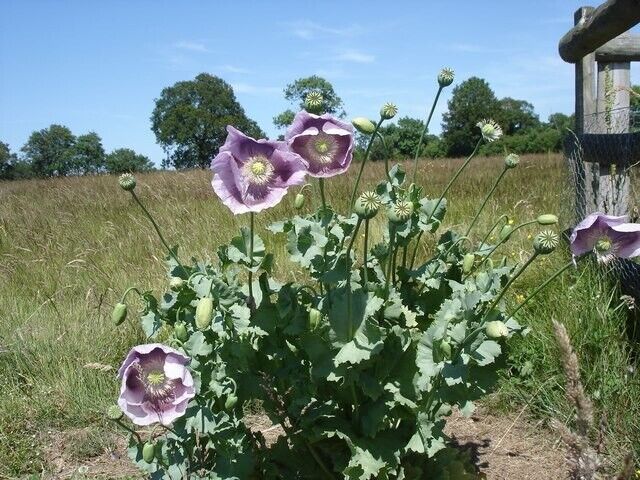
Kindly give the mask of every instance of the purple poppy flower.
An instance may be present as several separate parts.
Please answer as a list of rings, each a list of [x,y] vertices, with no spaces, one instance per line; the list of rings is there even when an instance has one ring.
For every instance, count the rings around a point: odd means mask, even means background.
[[[349,167],[352,160],[352,154],[354,142],[353,129],[351,125],[336,119],[329,114],[325,114],[320,116],[309,113],[303,110],[297,113],[292,124],[287,131],[285,138],[291,150],[302,157],[308,164],[307,173],[314,177],[331,177],[345,172]]]
[[[214,175],[212,182],[213,189],[223,202],[235,214],[250,212],[257,212],[275,205],[286,195],[289,186],[303,183],[306,173],[305,166],[298,155],[291,153],[284,142],[257,140],[247,136],[233,127],[227,126],[228,136],[218,155],[214,158],[211,165]]]
[[[598,212],[589,215],[573,229],[570,239],[570,247],[574,256],[578,256],[593,250],[600,262],[607,262],[614,257],[630,258],[640,255],[640,224],[632,223],[625,223],[627,216],[609,216]]]
[[[119,370],[118,375],[122,381],[118,404],[122,411],[131,419],[134,424],[143,426],[158,422],[164,425],[170,424],[176,419],[184,415],[189,400],[195,396],[195,390],[192,376],[186,366],[190,359],[178,351],[164,345],[155,343],[136,346],[131,349]]]

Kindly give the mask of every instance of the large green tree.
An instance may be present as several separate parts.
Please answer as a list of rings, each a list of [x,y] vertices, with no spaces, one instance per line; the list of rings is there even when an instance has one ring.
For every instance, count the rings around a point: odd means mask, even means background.
[[[470,154],[480,137],[480,132],[476,125],[482,118],[491,118],[498,119],[501,111],[499,102],[486,80],[476,77],[472,77],[458,85],[453,89],[451,98],[448,103],[448,111],[443,115],[442,136],[449,156],[455,157]]]
[[[495,120],[499,122],[505,135],[512,135],[529,129],[538,127],[540,124],[539,116],[535,114],[533,105],[525,100],[519,100],[508,97],[506,97],[499,100],[500,112]]]
[[[261,137],[266,136],[255,122],[247,117],[244,110],[236,99],[232,87],[222,79],[202,72],[194,80],[177,82],[173,86],[163,89],[159,98],[155,100],[155,107],[151,116],[152,130],[167,155],[163,165],[178,168],[208,167],[212,159],[226,138],[226,125],[232,125],[250,136]]]
[[[87,134],[78,136],[71,152],[72,157],[71,162],[72,169],[71,172],[78,175],[101,173],[104,169],[105,153],[100,136],[94,132],[90,132]]]
[[[61,125],[53,124],[49,127],[32,133],[27,142],[21,149],[30,165],[34,175],[43,177],[68,174],[72,169],[73,146],[75,145],[76,138],[68,128]]]
[[[313,91],[321,93],[323,99],[322,112],[334,114],[343,118],[346,114],[343,107],[343,101],[336,93],[332,85],[328,80],[316,75],[312,76],[301,78],[288,85],[284,90],[284,96],[286,100],[293,104],[297,110],[303,109],[306,96]],[[284,128],[291,124],[295,115],[294,110],[288,109],[273,118],[275,126],[279,128]]]
[[[0,142],[0,179],[6,180],[9,179],[13,179],[13,173],[14,165],[17,161],[17,156],[11,152],[8,144]]]
[[[148,157],[137,153],[131,149],[125,148],[119,148],[106,155],[105,160],[105,166],[107,171],[112,174],[130,173],[137,172],[142,172],[154,170],[154,165]]]

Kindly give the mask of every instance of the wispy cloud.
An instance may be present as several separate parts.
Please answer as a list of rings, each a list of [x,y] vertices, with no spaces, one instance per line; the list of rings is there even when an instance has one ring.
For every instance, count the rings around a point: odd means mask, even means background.
[[[298,20],[300,21],[291,22],[286,24],[289,29],[291,34],[303,39],[310,40],[322,35],[326,35],[344,37],[350,37],[359,35],[363,32],[363,28],[356,24],[349,25],[344,27],[325,26],[308,20]]]
[[[373,63],[375,60],[375,56],[355,50],[347,50],[340,53],[336,56],[336,60],[347,62],[362,63]]]
[[[231,73],[244,74],[248,74],[252,72],[248,69],[234,65],[226,64],[227,65],[222,65],[218,67],[220,70]]]
[[[252,84],[244,83],[233,83],[232,87],[235,93],[242,93],[256,95],[260,95],[278,93],[282,92],[282,88],[269,86],[261,86]]]
[[[181,50],[185,50],[195,52],[199,52],[204,53],[209,51],[207,47],[204,43],[193,41],[183,41],[185,40],[174,43],[174,47]]]

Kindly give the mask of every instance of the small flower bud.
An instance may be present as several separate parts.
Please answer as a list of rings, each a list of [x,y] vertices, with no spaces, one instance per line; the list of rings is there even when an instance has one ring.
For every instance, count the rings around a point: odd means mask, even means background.
[[[175,277],[171,277],[169,284],[171,289],[175,291],[179,290],[183,287],[185,283],[184,279],[177,277],[173,276]]]
[[[149,464],[153,462],[155,455],[155,445],[153,442],[149,441],[144,444],[142,452],[142,457],[145,462]]]
[[[183,322],[179,322],[174,325],[174,334],[176,338],[182,342],[186,342],[187,341],[189,337],[188,332],[186,326]]]
[[[111,420],[115,421],[120,420],[123,416],[124,414],[118,405],[112,405],[107,408],[106,413],[107,417]]]
[[[200,331],[207,329],[211,324],[213,316],[213,299],[210,297],[203,297],[198,303],[196,308],[195,319],[196,326]]]
[[[472,253],[466,253],[463,259],[463,273],[467,274],[470,273],[473,267],[475,259],[475,255]]]
[[[111,317],[114,325],[118,326],[122,324],[125,320],[127,316],[127,308],[126,304],[122,303],[117,303],[114,308]]]
[[[298,193],[295,198],[294,203],[294,208],[298,210],[300,210],[304,205],[305,201],[305,197],[303,193]]]
[[[377,214],[382,204],[380,197],[374,191],[365,191],[357,199],[354,206],[355,213],[362,219],[371,219]]]
[[[388,120],[393,118],[397,114],[398,110],[396,105],[388,102],[384,104],[380,111],[380,115],[382,119]]]
[[[539,216],[536,219],[539,225],[550,225],[557,224],[558,222],[558,218],[556,215],[550,214],[543,214]]]
[[[309,311],[309,323],[310,327],[312,330],[316,328],[319,324],[321,320],[322,316],[321,312],[318,309],[312,308]]]
[[[135,189],[136,185],[136,180],[135,178],[132,174],[128,173],[124,173],[126,174],[122,174],[119,178],[119,184],[121,188],[127,191],[131,191]]]
[[[322,113],[323,99],[321,92],[317,91],[310,91],[305,98],[304,106],[306,110],[311,113],[318,114]]]
[[[559,243],[559,239],[558,235],[554,231],[546,230],[536,235],[533,242],[533,246],[536,253],[543,255],[553,252]]]
[[[510,237],[511,233],[513,232],[513,228],[511,225],[507,224],[508,225],[504,225],[500,232],[499,236],[501,241],[507,241]]]
[[[227,398],[225,402],[224,408],[228,411],[234,408],[234,407],[237,403],[238,399],[236,395],[232,393],[227,396]]]
[[[443,340],[442,341],[440,345],[440,349],[444,357],[447,359],[451,358],[451,352],[452,354],[451,346],[447,341]]]
[[[452,84],[454,80],[455,75],[453,70],[449,68],[443,68],[438,75],[437,79],[440,86],[444,88]]]
[[[509,331],[507,327],[504,322],[500,321],[491,321],[486,323],[485,328],[485,332],[488,337],[494,339],[509,336]]]
[[[387,210],[387,215],[390,222],[395,223],[403,223],[407,221],[410,217],[413,212],[413,205],[411,202],[404,200],[398,200],[395,204],[391,205]]]
[[[515,168],[519,163],[520,159],[518,155],[513,153],[507,155],[504,161],[505,167],[509,169]]]
[[[360,132],[364,134],[370,135],[375,132],[375,124],[368,119],[364,117],[357,117],[352,120],[353,126]]]

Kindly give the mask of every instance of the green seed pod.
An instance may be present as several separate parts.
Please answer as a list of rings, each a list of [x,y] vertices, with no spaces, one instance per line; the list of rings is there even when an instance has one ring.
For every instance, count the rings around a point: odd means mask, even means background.
[[[513,153],[507,155],[504,161],[505,167],[509,169],[516,168],[519,163],[520,160],[518,155]]]
[[[396,105],[392,103],[388,102],[383,105],[383,106],[380,111],[380,117],[386,120],[391,119],[397,114],[398,110]]]
[[[559,239],[558,235],[554,231],[546,230],[536,235],[533,242],[533,247],[536,252],[541,255],[549,254],[555,250],[559,243]]]
[[[494,269],[494,264],[492,259],[491,258],[487,258],[485,262],[486,268],[486,270],[490,272],[491,271]]]
[[[444,357],[447,359],[451,358],[451,352],[452,354],[451,346],[447,341],[443,340],[442,341],[440,345],[440,349]]]
[[[485,326],[485,332],[488,337],[494,339],[508,336],[509,332],[507,327],[504,322],[500,321],[489,321]]]
[[[475,255],[472,253],[468,253],[464,255],[463,262],[463,273],[467,274],[470,273],[473,267],[475,259]]]
[[[117,303],[114,308],[112,314],[111,318],[113,323],[117,326],[121,325],[125,320],[127,316],[127,308],[126,304],[122,303]]]
[[[234,408],[234,407],[237,403],[238,399],[236,395],[232,393],[227,396],[227,398],[225,402],[224,408],[228,411]]]
[[[453,70],[449,68],[443,68],[437,76],[438,82],[441,87],[446,87],[452,84],[454,80],[455,75]]]
[[[390,206],[387,210],[387,214],[388,218],[391,223],[403,223],[407,221],[410,217],[413,212],[413,205],[411,202],[404,200],[399,200],[394,204]]]
[[[511,233],[513,232],[513,228],[511,225],[507,224],[508,225],[504,225],[500,232],[499,236],[501,241],[507,241],[510,237]]]
[[[149,441],[144,444],[142,452],[142,457],[145,462],[149,464],[153,462],[155,455],[155,444],[150,441]]]
[[[382,204],[380,197],[374,191],[366,191],[357,198],[354,207],[355,212],[361,219],[371,219],[377,214]]]
[[[213,316],[213,299],[210,297],[205,297],[200,300],[196,308],[195,319],[196,326],[200,331],[207,329],[211,324]]]
[[[352,120],[353,126],[360,132],[364,134],[370,135],[375,132],[375,125],[368,119],[364,117],[357,117]]]
[[[322,113],[323,101],[323,97],[321,91],[312,91],[307,94],[304,102],[305,108],[309,113],[318,114]]]
[[[174,334],[176,338],[182,342],[186,342],[188,340],[189,336],[187,329],[184,323],[180,322],[179,322],[174,325]]]
[[[539,216],[536,219],[539,225],[550,225],[557,224],[558,222],[558,218],[556,215],[550,214],[543,214]]]
[[[309,311],[309,323],[310,327],[312,330],[316,328],[320,323],[322,316],[321,312],[315,308],[311,308]]]
[[[171,289],[175,291],[177,291],[181,289],[184,285],[185,284],[185,280],[179,277],[171,277],[169,284]]]
[[[122,174],[119,178],[119,183],[120,187],[126,191],[131,191],[135,189],[136,185],[136,180],[134,176],[133,175],[129,173],[124,173],[126,174]]]
[[[116,421],[122,418],[124,414],[118,405],[112,405],[107,408],[106,413],[107,417],[111,420]]]
[[[294,203],[294,208],[298,210],[299,210],[303,207],[305,202],[305,198],[304,194],[300,193],[298,193],[295,198]]]

